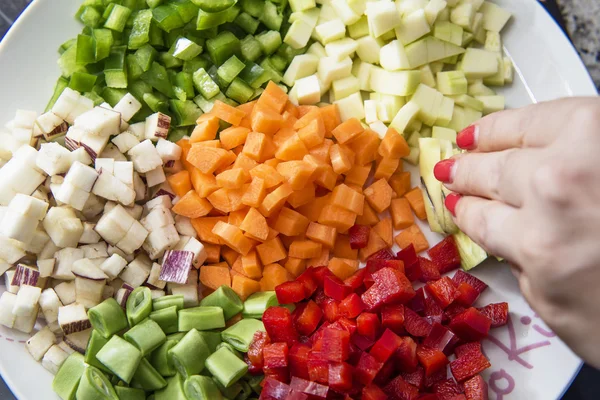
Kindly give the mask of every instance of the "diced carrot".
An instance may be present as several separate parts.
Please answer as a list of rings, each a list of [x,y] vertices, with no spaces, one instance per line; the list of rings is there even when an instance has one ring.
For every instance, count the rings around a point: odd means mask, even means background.
[[[392,175],[388,182],[398,197],[402,197],[410,190],[411,186],[411,176],[410,172],[399,172],[401,173],[396,173]]]
[[[358,249],[352,249],[350,245],[350,239],[348,235],[344,235],[338,234],[333,250],[333,256],[340,258],[353,259],[357,259],[358,255]]]
[[[258,132],[250,132],[247,136],[246,141],[242,153],[248,157],[256,161],[260,161],[263,154],[266,141],[265,134]]]
[[[314,181],[317,185],[322,187],[328,190],[333,190],[338,179],[338,174],[334,171],[332,167],[328,165],[324,165],[323,167],[318,169],[313,176],[314,177]]]
[[[283,118],[280,114],[269,107],[264,106],[260,107],[258,105],[254,107],[251,117],[251,129],[255,132],[261,132],[267,135],[271,136],[277,132],[281,127],[283,123]]]
[[[258,100],[257,105],[261,107],[264,106],[270,107],[278,113],[281,114],[285,108],[288,101],[288,95],[276,84],[270,80],[265,89]]]
[[[241,265],[240,263],[239,266],[235,266],[236,261],[239,259],[241,264],[241,258],[241,256],[235,250],[228,247],[228,246],[224,246],[221,250],[221,256],[225,261],[228,265],[234,269],[239,268],[240,270],[241,273]]]
[[[253,101],[241,104],[236,107],[237,109],[242,111],[245,112],[246,115],[250,115],[257,102],[257,100],[255,100]]]
[[[203,173],[211,173],[220,168],[228,156],[228,151],[220,148],[215,148],[207,147],[196,144],[193,144],[187,156],[187,161],[197,168]]]
[[[310,240],[298,240],[291,243],[288,254],[291,257],[299,258],[304,259],[308,259],[316,257],[321,253],[322,246],[320,243],[314,242]]]
[[[355,214],[362,214],[364,206],[364,195],[361,193],[359,193],[344,184],[340,184],[334,188],[330,202],[332,204],[347,210]]]
[[[270,158],[272,159],[267,159],[263,161],[264,166],[265,165],[274,168],[275,170],[277,166],[281,161],[275,158]]]
[[[347,144],[354,152],[356,154],[355,163],[359,165],[364,165],[374,160],[375,160],[380,142],[380,138],[375,132],[370,129],[365,129],[362,133]]]
[[[256,177],[252,179],[250,184],[246,190],[242,198],[242,203],[248,206],[256,208],[259,207],[263,200],[266,195],[265,181],[262,178]]]
[[[284,109],[284,114],[285,112],[289,113],[296,118],[299,118],[299,114],[298,109],[294,104],[288,101]]]
[[[253,279],[260,279],[262,276],[262,265],[259,259],[257,251],[254,249],[244,256],[241,256],[242,267],[244,275],[245,275]]]
[[[240,168],[234,168],[223,172],[216,176],[216,181],[218,185],[224,188],[232,189],[236,189],[242,187],[245,183],[249,182],[251,178],[249,173],[245,170]]]
[[[274,263],[265,266],[262,279],[260,281],[261,291],[273,291],[275,288],[277,286],[293,279],[293,276],[284,268],[278,264]]]
[[[333,131],[337,126],[341,124],[341,119],[338,108],[337,104],[327,105],[329,106],[320,107],[319,110],[323,120],[325,124],[326,134],[329,137],[331,137]]]
[[[357,271],[358,265],[354,263],[350,264],[346,263],[344,259],[333,257],[329,262],[328,269],[332,271],[339,279],[344,280],[351,276]]]
[[[216,244],[204,243],[204,247],[206,251],[207,255],[206,263],[218,263],[220,259],[221,246]]]
[[[242,209],[229,213],[228,218],[228,223],[239,227],[249,211],[249,208],[242,208]]]
[[[220,221],[225,222],[227,221],[227,217],[203,217],[199,218],[191,219],[191,222],[199,237],[200,241],[219,245],[224,243],[212,232],[215,225]]]
[[[422,220],[426,220],[427,218],[423,196],[421,189],[419,187],[415,187],[407,193],[406,192],[405,197],[408,201],[413,211],[418,218]]]
[[[242,152],[238,153],[236,160],[233,165],[233,168],[241,168],[249,172],[252,169],[258,165],[258,162],[244,154],[243,151],[243,145],[241,149]]]
[[[221,143],[218,139],[214,139],[216,140],[209,140],[192,143],[198,147],[207,147],[218,148],[222,148]]]
[[[219,188],[216,182],[214,175],[210,174],[205,174],[201,172],[197,169],[193,168],[190,175],[192,184],[194,189],[199,195],[199,196],[204,198],[206,197]]]
[[[377,179],[382,179],[389,180],[391,176],[395,173],[397,169],[400,164],[401,159],[397,159],[382,157],[378,161],[374,175],[374,179],[379,180]]]
[[[289,250],[290,245],[295,241],[300,240],[306,240],[306,238],[304,234],[300,234],[300,235],[291,236],[281,235],[279,236],[285,248]]]
[[[258,210],[254,208],[250,208],[245,218],[241,224],[240,227],[242,230],[249,233],[255,237],[263,241],[267,239],[269,232],[269,227],[266,219]]]
[[[215,116],[211,116],[210,118],[206,118],[197,125],[194,129],[190,137],[190,143],[202,142],[215,139],[217,132],[219,128],[219,119]]]
[[[371,228],[384,240],[388,247],[393,247],[393,238],[392,217],[386,217],[379,222]]]
[[[390,205],[392,197],[392,189],[385,179],[379,179],[363,191],[367,201],[371,206],[377,213],[381,213],[387,209]]]
[[[293,161],[288,161],[279,163],[276,169],[286,180],[293,190],[300,190],[310,183],[316,168],[313,165],[301,160],[295,160]]]
[[[405,198],[397,198],[392,200],[390,208],[390,213],[392,217],[394,229],[404,229],[414,224],[414,219],[409,201]]]
[[[394,128],[389,128],[383,140],[382,140],[378,149],[378,153],[383,157],[392,158],[400,158],[408,156],[410,153],[410,149],[406,141],[403,136],[398,133]]]
[[[363,166],[358,165],[354,165],[350,170],[345,173],[346,178],[345,179],[345,184],[354,184],[363,187],[369,175],[372,168],[372,164],[368,164]]]
[[[358,193],[362,195],[363,189],[364,188],[360,185],[358,185],[350,183],[348,184],[344,184],[347,186],[351,189]]]
[[[282,234],[288,236],[295,236],[301,234],[305,232],[310,222],[306,217],[299,213],[286,207],[283,207],[277,217],[274,224],[273,223],[273,228],[278,231]]]
[[[290,128],[281,128],[273,137],[273,142],[276,147],[280,147],[283,143],[295,134],[296,132],[294,129]]]
[[[298,134],[300,138],[304,143],[308,149],[312,148],[319,145],[323,143],[324,139],[325,131],[325,127],[322,119],[315,119],[309,123],[309,124],[298,131]]]
[[[369,235],[367,246],[359,250],[359,258],[364,261],[370,256],[380,250],[387,248],[388,246],[384,240],[376,233],[374,229],[371,229]]]
[[[223,130],[219,134],[219,138],[221,142],[222,147],[228,150],[232,149],[236,147],[244,144],[249,133],[250,133],[250,129],[242,127],[237,127],[233,126]]]
[[[263,163],[258,165],[250,171],[250,175],[254,178],[260,178],[264,180],[265,188],[268,189],[278,185],[284,181],[284,177],[274,168],[270,166]]]
[[[190,178],[190,174],[187,170],[183,170],[167,177],[167,181],[177,196],[182,197],[192,189],[192,184]]]
[[[277,146],[275,145],[271,136],[266,135],[265,137],[265,141],[263,150],[260,162],[265,162],[275,157],[275,153],[277,149]]]
[[[379,221],[379,217],[375,210],[370,206],[368,202],[365,201],[362,215],[358,215],[356,221],[357,224],[362,225],[375,226]]]
[[[235,293],[239,296],[242,301],[244,301],[252,294],[260,291],[261,287],[260,283],[247,277],[240,275],[236,275],[232,280],[232,288]]]
[[[257,251],[260,259],[263,265],[268,265],[277,262],[286,258],[287,257],[287,253],[279,237],[274,238],[256,246]],[[263,269],[263,275],[265,272]]]
[[[296,190],[288,197],[287,202],[295,209],[312,201],[315,197],[315,187],[313,183],[309,183],[302,189]]]
[[[200,268],[200,281],[204,286],[209,288],[215,290],[224,285],[231,287],[231,278],[228,265],[225,263],[218,263],[220,264],[209,265],[205,265]]]
[[[306,230],[306,237],[328,248],[333,248],[335,244],[337,236],[337,230],[333,227],[321,224],[314,222],[310,222]]]
[[[289,112],[288,111],[284,111],[282,115],[283,120],[281,129],[280,130],[292,128],[295,124],[297,120],[297,118]]]
[[[308,153],[308,149],[304,143],[296,133],[281,144],[275,153],[275,157],[281,160],[285,161],[296,160],[300,160]]]
[[[338,143],[343,144],[350,141],[355,138],[359,135],[365,130],[362,125],[360,121],[356,118],[351,118],[340,124],[334,129],[332,131],[333,136],[337,139]]]
[[[301,274],[306,270],[306,260],[304,259],[296,258],[292,257],[288,257],[284,267],[294,278],[298,277]]]
[[[232,168],[234,163],[236,159],[236,155],[233,151],[229,150],[224,156],[220,166],[214,171],[215,175],[217,175],[222,172],[223,172]]]
[[[243,145],[240,145],[230,150],[236,155],[236,157],[240,155],[243,150]],[[237,162],[237,157],[236,160]]]
[[[244,205],[242,202],[242,198],[245,192],[245,188],[242,188],[236,189],[230,189],[222,188],[210,194],[207,198],[214,208],[224,213],[229,213],[240,209],[244,207]]]
[[[410,244],[413,244],[417,253],[429,249],[429,244],[425,236],[422,232],[418,225],[414,224],[408,228],[399,233],[395,238],[396,242],[401,249],[407,248]]]
[[[176,214],[186,217],[191,218],[199,218],[207,215],[212,208],[210,202],[205,199],[200,197],[194,190],[190,190],[172,207],[172,211]]]
[[[243,110],[237,109],[218,100],[216,100],[210,113],[216,116],[220,119],[230,124],[235,126],[239,125],[242,119],[246,114]]]
[[[293,190],[289,184],[284,183],[265,197],[262,204],[260,205],[259,210],[264,216],[268,217],[282,206],[286,202],[288,197],[293,193]]]
[[[333,141],[329,139],[325,139],[321,144],[310,149],[309,150],[309,154],[315,157],[321,161],[329,163],[330,161],[330,149],[333,144]]]
[[[331,226],[336,228],[338,232],[343,233],[347,231],[351,227],[354,225],[356,218],[356,214],[352,212],[335,205],[329,204],[322,208],[322,210],[319,217],[318,222],[325,225]]]
[[[297,106],[298,113],[298,117],[299,119],[301,118],[310,112],[314,110],[318,110],[319,107],[312,105],[299,105],[301,106]]]
[[[329,262],[330,258],[330,249],[326,248],[323,247],[320,254],[316,257],[307,260],[306,264],[307,268],[314,267],[323,266],[327,266]]]
[[[297,211],[304,215],[310,220],[314,222],[318,220],[322,210],[325,206],[329,203],[330,195],[320,197],[316,197],[308,203],[304,205],[299,207]]]
[[[241,254],[245,255],[249,253],[253,246],[252,242],[248,238],[244,236],[240,228],[225,222],[219,221],[214,227],[212,231],[217,236],[224,241],[224,243]]]
[[[348,171],[352,168],[352,163],[350,154],[346,151],[338,144],[334,144],[330,149],[330,156],[331,164],[335,173],[340,174],[344,173]]]

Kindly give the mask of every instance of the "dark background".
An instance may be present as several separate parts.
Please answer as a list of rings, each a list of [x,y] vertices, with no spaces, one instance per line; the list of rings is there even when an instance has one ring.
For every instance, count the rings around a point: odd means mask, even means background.
[[[581,371],[563,398],[563,400],[596,400],[600,399],[600,372],[586,365],[585,364]],[[32,0],[0,0],[0,38],[2,38],[11,25],[18,17],[22,11]],[[565,25],[559,8],[554,0],[541,1],[542,3],[566,33]],[[6,386],[4,382],[0,380],[0,400],[12,400],[14,397]],[[555,368],[560,368],[560,365],[556,365]]]

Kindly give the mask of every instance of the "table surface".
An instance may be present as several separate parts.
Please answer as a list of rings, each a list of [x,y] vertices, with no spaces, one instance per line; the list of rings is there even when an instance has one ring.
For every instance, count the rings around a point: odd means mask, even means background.
[[[596,0],[542,0],[542,2],[564,30],[570,37],[591,74],[598,89],[600,89],[600,2]],[[562,400],[596,400],[600,398],[600,371],[585,365]],[[23,10],[32,0],[0,0],[0,40]],[[4,382],[0,379],[0,400],[11,400],[15,398]]]

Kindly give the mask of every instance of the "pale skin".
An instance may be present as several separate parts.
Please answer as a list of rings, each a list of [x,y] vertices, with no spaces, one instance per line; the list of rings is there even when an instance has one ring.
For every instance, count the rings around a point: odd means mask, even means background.
[[[468,235],[492,254],[505,258],[511,264],[525,298],[545,322],[582,358],[595,367],[600,367],[600,347],[597,339],[600,332],[600,98],[570,98],[492,114],[475,123],[474,143],[469,146],[469,152],[456,156],[444,183],[449,189],[462,195],[453,208],[456,215],[455,222]]]

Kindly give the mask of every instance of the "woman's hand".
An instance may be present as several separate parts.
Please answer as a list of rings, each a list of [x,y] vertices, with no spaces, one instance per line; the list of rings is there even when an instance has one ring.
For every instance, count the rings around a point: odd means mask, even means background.
[[[492,114],[466,129],[457,136],[457,145],[469,152],[441,162],[435,167],[435,177],[456,193],[447,197],[446,206],[456,216],[455,221],[463,231],[492,254],[506,258],[512,264],[524,295],[534,309],[545,321],[577,354],[596,367],[600,366],[600,98],[570,98]]]

